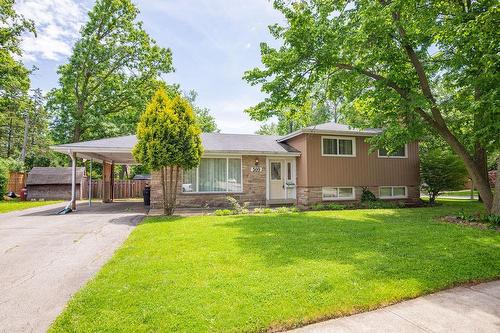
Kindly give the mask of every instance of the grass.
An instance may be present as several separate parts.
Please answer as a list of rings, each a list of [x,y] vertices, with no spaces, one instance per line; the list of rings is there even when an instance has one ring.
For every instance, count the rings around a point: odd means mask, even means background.
[[[479,203],[466,201],[440,200],[444,205],[430,208],[363,210],[292,213],[287,215],[203,216],[184,218],[148,218],[134,230],[130,237],[94,279],[76,295],[51,327],[50,332],[207,332],[262,331],[289,328],[324,319],[371,309],[463,283],[493,279],[500,277],[500,233],[439,222],[435,217],[464,210],[472,213],[482,208]]]
[[[8,212],[22,210],[35,207],[43,206],[60,202],[62,201],[27,201],[11,200],[5,201],[0,201],[0,213],[6,213]]]
[[[466,197],[470,197],[471,190],[460,190],[458,191],[446,191],[441,194],[441,195],[446,196],[453,196]],[[474,196],[476,199],[478,195],[478,191],[476,190],[474,190]]]

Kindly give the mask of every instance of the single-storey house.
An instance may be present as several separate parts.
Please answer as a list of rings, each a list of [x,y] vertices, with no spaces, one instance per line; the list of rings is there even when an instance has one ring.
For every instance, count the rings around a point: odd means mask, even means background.
[[[72,172],[72,167],[33,167],[31,171],[28,174],[26,183],[27,193],[27,200],[71,200]],[[82,184],[86,181],[85,167],[78,167],[76,170],[76,191],[77,195],[76,199],[81,199]]]
[[[199,166],[191,170],[184,170],[178,189],[177,203],[179,207],[223,206],[227,204],[226,196],[230,195],[242,202],[249,202],[254,205],[291,204],[310,205],[322,202],[347,202],[358,201],[365,187],[382,200],[419,201],[419,167],[418,142],[412,142],[390,155],[383,149],[370,152],[366,139],[381,133],[379,129],[355,129],[345,125],[332,122],[308,127],[284,136],[240,134],[205,133],[201,135],[204,153]],[[135,164],[131,151],[136,142],[134,135],[55,146],[54,150],[69,154],[74,157],[91,158],[104,164],[104,177],[111,172],[114,164]],[[151,198],[153,206],[159,206],[161,201],[160,173],[152,171]]]

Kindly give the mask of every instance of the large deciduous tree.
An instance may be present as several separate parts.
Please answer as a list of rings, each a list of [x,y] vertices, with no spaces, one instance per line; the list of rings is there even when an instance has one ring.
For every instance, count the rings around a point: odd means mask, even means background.
[[[329,0],[289,1],[276,0],[273,5],[285,15],[288,24],[270,26],[271,35],[283,41],[282,47],[273,48],[264,43],[260,45],[264,69],[256,68],[245,73],[245,79],[252,84],[262,84],[262,90],[270,95],[266,100],[250,110],[251,114],[272,114],[271,110],[280,110],[289,105],[300,105],[309,99],[319,85],[324,88],[329,100],[344,98],[344,115],[349,123],[357,127],[381,127],[386,131],[371,141],[376,145],[396,148],[403,143],[420,138],[423,133],[430,130],[441,137],[461,159],[477,187],[488,211],[500,215],[500,194],[497,190],[494,196],[488,184],[485,162],[487,153],[497,153],[500,142],[500,109],[498,105],[500,88],[498,19],[500,12],[497,1],[425,1],[383,0],[337,1]]]
[[[164,89],[160,88],[154,95],[146,110],[141,116],[137,129],[137,143],[133,150],[134,158],[151,170],[160,171],[164,214],[172,215],[175,208],[176,196],[181,170],[188,170],[198,166],[203,152],[200,135],[201,131],[196,122],[193,111],[189,102],[178,95],[172,98],[169,97]]]
[[[84,139],[98,138],[111,135],[129,134],[136,124],[142,111],[158,86],[161,75],[173,70],[171,62],[171,51],[158,46],[142,27],[142,22],[137,21],[138,9],[130,0],[97,0],[93,8],[89,13],[87,22],[81,30],[81,37],[76,43],[68,63],[58,69],[60,87],[51,91],[47,105],[55,118],[53,125],[56,140],[60,142],[75,142]]]
[[[23,115],[29,100],[27,93],[30,85],[29,75],[30,71],[25,67],[19,59],[22,54],[20,46],[22,34],[26,32],[35,33],[33,22],[16,13],[13,6],[14,0],[5,0],[0,2],[0,156],[7,157],[13,156],[15,152],[15,136],[19,133],[23,126]]]

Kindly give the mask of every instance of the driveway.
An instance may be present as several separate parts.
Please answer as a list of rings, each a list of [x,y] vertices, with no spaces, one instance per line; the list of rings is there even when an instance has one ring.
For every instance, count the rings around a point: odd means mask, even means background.
[[[358,332],[414,332],[418,333],[425,332],[467,332],[495,333],[500,332],[500,280],[476,285],[459,287],[439,292],[376,310],[346,317],[331,320],[307,326],[291,331],[295,333]]]
[[[90,209],[86,203],[79,204],[78,211],[65,215],[54,215],[64,204],[53,205],[4,214],[0,214],[0,332],[45,332],[51,323],[63,309],[70,297],[84,285],[106,262],[127,237],[135,225],[141,220],[145,213],[143,206],[138,202],[122,202],[109,204],[95,203]]]

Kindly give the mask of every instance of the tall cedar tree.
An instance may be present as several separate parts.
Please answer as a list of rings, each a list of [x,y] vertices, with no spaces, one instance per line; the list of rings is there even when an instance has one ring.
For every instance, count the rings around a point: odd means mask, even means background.
[[[93,8],[88,15],[88,20],[81,30],[81,37],[76,43],[68,63],[58,68],[60,88],[51,91],[48,97],[47,107],[56,119],[52,125],[56,142],[71,142],[127,134],[134,131],[140,114],[159,85],[160,76],[173,70],[171,60],[171,51],[158,46],[155,41],[144,30],[141,22],[137,20],[138,10],[131,0],[97,0]]]
[[[141,117],[137,127],[137,143],[133,150],[134,157],[142,164],[155,171],[160,171],[164,213],[171,216],[174,212],[176,199],[177,187],[182,170],[188,170],[198,166],[203,152],[200,135],[201,131],[196,122],[194,114],[189,102],[180,96],[169,98],[164,88],[160,88],[156,92]]]
[[[487,152],[500,160],[500,109],[498,105],[500,92],[498,19],[500,12],[497,0],[467,1],[441,1],[373,0],[345,1],[323,0],[296,1],[274,0],[274,6],[283,13],[287,21],[285,25],[270,26],[271,35],[282,42],[282,47],[274,48],[262,42],[261,47],[263,69],[256,68],[245,73],[245,79],[252,84],[262,84],[262,90],[270,95],[265,101],[246,111],[255,119],[269,118],[290,105],[301,105],[311,97],[317,87],[321,86],[329,100],[345,99],[344,116],[351,125],[362,128],[371,127],[384,128],[384,134],[371,140],[375,146],[396,149],[405,143],[421,138],[423,133],[430,131],[440,136],[461,159],[477,187],[488,211],[500,216],[500,192],[495,190],[495,197],[489,186],[486,165]]]

